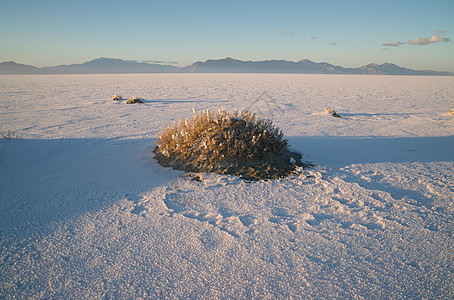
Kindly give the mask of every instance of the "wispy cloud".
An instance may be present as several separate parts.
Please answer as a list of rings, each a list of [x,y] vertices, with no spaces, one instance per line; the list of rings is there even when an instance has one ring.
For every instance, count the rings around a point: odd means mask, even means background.
[[[318,39],[320,37],[316,36],[312,36],[311,39]]]
[[[406,43],[407,42],[394,41],[390,43],[385,43],[381,45],[385,46],[388,46],[397,47],[401,45]]]
[[[434,43],[451,42],[450,41],[448,38],[444,38],[438,35],[435,35],[428,38],[418,38],[408,41],[407,43],[411,45],[425,45],[429,44]]]
[[[292,32],[288,30],[283,30],[281,33],[282,35],[287,36],[293,36],[293,32]]]
[[[338,44],[335,42],[332,42],[328,44],[335,46]]]
[[[412,45],[426,45],[434,43],[439,43],[450,42],[450,39],[442,37],[438,34],[427,38],[420,38],[418,37],[412,40],[405,42],[398,41],[394,41],[390,43],[386,43],[382,44],[382,46],[391,47],[397,47],[405,44]]]

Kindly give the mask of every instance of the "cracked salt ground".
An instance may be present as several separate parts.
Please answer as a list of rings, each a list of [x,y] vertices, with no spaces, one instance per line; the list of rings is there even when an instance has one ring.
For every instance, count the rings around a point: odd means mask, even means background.
[[[246,228],[256,223],[255,218],[251,215],[246,215],[239,213],[233,213],[228,206],[224,206],[216,207],[216,203],[208,203],[203,201],[203,194],[212,189],[220,188],[237,183],[239,179],[226,176],[221,176],[213,174],[201,174],[199,175],[201,183],[187,178],[180,178],[170,185],[164,197],[164,203],[168,209],[166,213],[172,215],[176,213],[186,218],[202,222],[218,229],[238,239],[241,233],[244,233]]]
[[[344,171],[336,172],[321,169],[308,171],[293,179],[265,182],[246,182],[235,177],[212,174],[199,174],[201,181],[196,181],[185,176],[178,177],[168,184],[143,195],[128,194],[114,207],[100,214],[86,217],[69,232],[84,232],[75,236],[93,241],[99,236],[109,234],[119,240],[113,245],[104,245],[100,242],[91,242],[96,255],[103,257],[103,253],[112,253],[112,247],[124,247],[129,240],[145,239],[155,251],[160,248],[155,244],[163,242],[162,237],[147,233],[155,227],[150,224],[161,223],[166,229],[163,234],[167,235],[175,228],[183,228],[184,237],[174,249],[181,249],[180,258],[192,261],[191,265],[199,260],[189,248],[201,248],[208,253],[222,252],[234,246],[242,255],[265,262],[282,265],[279,269],[266,273],[272,276],[286,272],[288,276],[297,276],[299,282],[292,287],[301,287],[307,294],[315,285],[317,293],[324,294],[320,289],[334,279],[344,285],[356,285],[349,280],[360,280],[367,273],[367,282],[371,287],[376,286],[383,280],[388,281],[404,271],[403,279],[410,280],[409,275],[418,277],[433,270],[429,263],[433,258],[423,256],[414,248],[430,236],[432,243],[437,240],[427,231],[421,234],[424,225],[412,215],[408,216],[412,224],[408,225],[399,210],[404,206],[408,208],[405,212],[419,213],[418,207],[408,201],[395,209],[394,204],[399,201],[386,192],[366,189],[357,184],[346,181]],[[115,255],[124,267],[132,253],[141,253],[142,242],[135,247],[128,246]],[[64,254],[62,260],[71,265],[80,263],[81,257]],[[104,215],[113,215],[113,224],[106,227]],[[412,235],[414,240],[401,240],[404,235]],[[284,252],[288,259],[284,260],[276,251]],[[363,287],[360,293],[368,293],[373,291]],[[94,227],[100,232],[83,229]],[[356,166],[356,175],[363,174]],[[369,264],[375,264],[374,270],[369,269]],[[355,275],[345,276],[354,269]],[[447,253],[440,255],[441,263]],[[301,264],[294,265],[298,261],[304,262],[304,268]],[[162,220],[157,221],[156,215],[162,216]],[[169,276],[175,279],[175,273],[171,272]],[[149,291],[147,295],[156,295]],[[311,273],[309,277],[302,274]],[[139,234],[139,238],[131,235]]]
[[[304,259],[307,270],[318,273],[310,279],[301,276],[301,286],[310,287],[310,281],[322,287],[327,280],[341,280],[343,272],[339,267],[339,263],[359,274],[367,272],[368,284],[377,285],[380,280],[390,281],[392,277],[404,272],[418,276],[433,269],[429,265],[430,256],[422,255],[413,247],[426,244],[425,239],[430,237],[431,243],[440,243],[448,232],[437,237],[431,234],[432,230],[427,223],[435,220],[419,218],[412,214],[419,214],[424,211],[409,198],[395,199],[386,191],[365,189],[356,183],[351,183],[342,179],[348,178],[342,169],[338,172],[322,170],[312,170],[293,179],[269,182],[255,182],[249,183],[233,177],[210,174],[199,174],[202,181],[198,182],[187,177],[178,177],[173,182],[142,198],[143,203],[150,203],[155,199],[161,199],[162,205],[159,213],[169,221],[188,222],[206,231],[197,238],[206,251],[222,248],[229,238],[237,240],[242,247],[249,248],[248,241],[263,242],[259,250],[271,245],[263,241],[273,240],[287,249],[287,255],[293,259]],[[369,270],[366,266],[372,263],[379,267],[375,271]],[[268,253],[262,260],[277,259]],[[411,240],[401,240],[406,235],[414,236]],[[440,254],[441,263],[448,253]],[[303,189],[308,192],[310,197],[304,197]],[[298,198],[299,206],[295,207],[295,198]],[[347,280],[343,284],[353,284]],[[312,199],[310,195],[319,195]],[[315,244],[307,242],[317,240]],[[306,184],[301,185],[299,179]],[[385,273],[377,273],[378,269]],[[408,281],[409,277],[403,276]]]
[[[163,201],[167,209],[163,214],[173,215],[175,214],[213,226],[237,238],[247,233],[252,233],[260,226],[270,226],[275,229],[286,228],[294,234],[302,227],[313,230],[332,229],[340,224],[344,229],[363,230],[396,230],[401,227],[409,227],[400,209],[407,207],[404,212],[424,213],[424,208],[412,205],[413,199],[405,199],[397,205],[398,199],[394,199],[390,193],[379,190],[365,189],[355,183],[351,184],[346,181],[347,176],[343,173],[344,180],[337,176],[332,176],[315,171],[306,171],[307,175],[302,174],[289,180],[281,180],[282,186],[292,185],[291,189],[292,193],[285,191],[279,194],[281,199],[291,199],[293,194],[302,193],[301,186],[303,181],[305,189],[308,184],[318,185],[323,191],[312,202],[312,207],[303,204],[298,211],[293,206],[290,213],[283,200],[271,206],[265,201],[267,197],[263,194],[259,203],[247,197],[256,184],[261,185],[258,189],[264,191],[268,190],[268,198],[276,195],[269,190],[276,187],[274,183],[250,183],[231,177],[212,174],[205,174],[199,175],[203,180],[199,182],[184,177],[177,179],[167,187]],[[425,217],[425,223],[417,225],[428,229],[440,228],[435,223],[434,217],[429,218]],[[328,212],[325,214],[321,213],[325,207]],[[311,215],[310,211],[318,211]],[[233,187],[234,193],[229,192]]]

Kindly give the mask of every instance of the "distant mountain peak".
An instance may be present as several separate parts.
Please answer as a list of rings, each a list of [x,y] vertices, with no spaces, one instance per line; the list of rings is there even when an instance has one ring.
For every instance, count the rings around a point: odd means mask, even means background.
[[[135,63],[135,61],[127,61],[120,59],[114,58],[110,58],[100,57],[84,63],[84,64],[99,63],[107,64],[122,63]]]
[[[28,65],[17,63],[13,61],[6,61],[8,62],[4,62],[0,63],[0,65],[7,66],[5,65],[16,66],[23,66],[32,67],[34,66]]]
[[[16,74],[20,75],[25,74],[35,74],[39,73],[39,68],[30,65],[20,64],[13,61],[10,61],[6,62],[0,63],[0,74],[11,74],[15,75]]]
[[[308,59],[303,59],[298,62],[303,63],[312,63],[314,62]]]
[[[228,61],[236,62],[240,61],[240,60],[232,58],[233,57],[227,57],[221,60]]]

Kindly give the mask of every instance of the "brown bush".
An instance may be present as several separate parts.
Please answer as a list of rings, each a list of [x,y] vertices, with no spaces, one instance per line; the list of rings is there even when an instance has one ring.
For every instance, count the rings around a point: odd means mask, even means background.
[[[126,103],[129,104],[135,104],[140,103],[138,104],[143,103],[144,103],[140,98],[136,97],[132,97],[128,99]]]
[[[114,101],[118,101],[122,99],[121,95],[116,94],[112,96],[112,100]]]
[[[271,120],[257,118],[254,113],[244,110],[231,113],[221,108],[217,113],[208,110],[203,112],[194,112],[193,118],[182,120],[164,129],[158,137],[157,146],[154,152],[159,163],[164,166],[191,172],[211,172],[236,175],[252,180],[280,178],[293,173],[296,167],[304,165],[300,162],[301,156],[288,150],[287,140],[283,139],[283,133],[277,128],[273,126]]]

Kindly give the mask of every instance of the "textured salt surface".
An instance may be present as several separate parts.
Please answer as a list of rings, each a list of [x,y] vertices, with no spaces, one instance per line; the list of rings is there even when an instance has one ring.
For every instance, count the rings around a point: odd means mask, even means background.
[[[454,78],[442,77],[210,74],[138,75],[0,76],[0,130],[14,129],[23,140],[0,140],[0,298],[213,298],[441,298],[454,298],[453,204],[454,194],[454,118],[445,113],[454,106]],[[191,116],[192,109],[218,109],[221,105],[231,109],[249,106],[272,119],[290,139],[291,148],[318,167],[287,179],[264,182],[246,182],[235,177],[212,174],[198,174],[199,182],[181,172],[162,167],[152,158],[157,134],[174,120]],[[128,105],[110,100],[113,94],[142,97],[145,104]],[[333,106],[344,118],[334,118],[321,113],[326,106]]]

